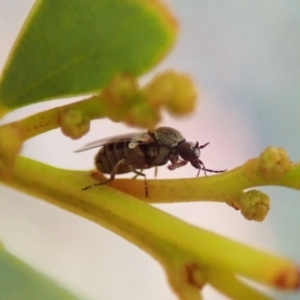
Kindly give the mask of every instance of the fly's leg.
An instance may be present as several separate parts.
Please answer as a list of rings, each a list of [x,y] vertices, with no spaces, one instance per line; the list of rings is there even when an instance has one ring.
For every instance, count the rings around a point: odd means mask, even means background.
[[[86,187],[81,190],[86,190],[96,186],[103,185],[108,183],[114,180],[115,176],[117,173],[119,167],[123,164],[127,164],[126,159],[121,159],[114,167],[111,173],[111,174],[110,178],[104,181],[96,183],[92,185]],[[131,165],[129,165],[130,171],[131,171],[136,174],[136,178],[138,176],[143,176],[145,180],[145,195],[147,199],[148,197],[148,187],[147,182],[146,175],[140,171],[138,171]]]
[[[227,169],[222,170],[218,170],[204,169],[208,172],[215,173],[222,173],[226,171]]]
[[[171,162],[173,163],[170,165],[168,165],[168,169],[171,170],[175,170],[177,168],[184,166],[189,162],[187,161],[178,161],[175,163]]]
[[[204,164],[201,160],[198,160],[200,165],[199,172],[198,170],[197,177],[198,177],[202,168],[203,172],[204,170],[204,175],[207,176],[206,170],[207,172],[207,170]]]
[[[158,172],[158,168],[159,167],[155,166],[154,177],[155,180],[157,177]]]
[[[170,158],[171,163],[172,164],[168,165],[168,169],[171,170],[175,170],[177,168],[184,166],[188,163],[188,161],[180,160],[179,160],[178,156],[173,156],[175,157]]]
[[[204,175],[207,176],[207,173],[205,172],[217,173],[221,173],[226,171],[226,169],[224,170],[215,170],[207,169],[204,164],[201,160],[199,160],[200,166],[197,176],[198,177],[200,173],[201,168],[204,172]]]
[[[136,179],[139,176],[144,176],[145,182],[145,195],[147,199],[148,197],[148,188],[146,176],[143,172],[142,174],[143,169],[142,169],[139,171],[135,170],[132,166],[129,166],[131,171],[136,174],[132,179]],[[154,177],[156,180],[158,169],[156,166],[155,169]]]
[[[104,181],[96,183],[92,185],[86,187],[81,190],[86,190],[96,186],[103,185],[108,183],[114,180],[116,173],[117,175],[118,168],[119,168],[121,164],[126,164],[126,160],[125,159],[121,159],[121,160],[117,162],[117,163],[112,170],[110,178]]]
[[[158,172],[158,168],[157,165],[154,169],[154,179],[158,178],[157,177]],[[136,179],[139,175],[135,175],[131,178],[133,179]],[[143,170],[144,169],[139,170],[142,172]]]
[[[140,174],[137,174],[133,176],[132,179],[136,179],[139,175]],[[142,172],[144,170],[142,169],[139,171]]]
[[[137,175],[135,177],[139,176],[143,176],[145,181],[145,197],[148,198],[148,187],[146,175],[140,171],[136,170],[132,165],[129,165],[130,170]]]

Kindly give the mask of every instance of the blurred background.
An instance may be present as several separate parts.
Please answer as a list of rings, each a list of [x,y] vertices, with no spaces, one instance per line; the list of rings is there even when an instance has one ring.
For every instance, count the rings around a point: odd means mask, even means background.
[[[158,72],[171,69],[190,74],[199,89],[199,101],[196,112],[185,118],[175,119],[166,115],[161,124],[173,127],[181,131],[189,141],[210,142],[209,146],[203,150],[201,158],[207,167],[213,169],[231,169],[258,155],[268,146],[285,147],[293,163],[300,159],[299,127],[300,105],[300,2],[296,0],[287,1],[269,0],[239,1],[235,0],[221,1],[193,1],[167,0],[168,5],[180,22],[180,33],[178,41],[171,53],[154,71],[140,79],[145,83]],[[48,204],[0,185],[0,239],[9,251],[62,284],[85,300],[104,299],[156,299],[175,300],[175,296],[169,287],[163,270],[152,258],[116,235],[97,225]],[[264,222],[260,223],[245,220],[240,213],[224,204],[194,202],[190,203],[161,205],[156,206],[188,222],[253,246],[288,257],[300,263],[300,191],[276,187],[258,188],[268,194],[271,200],[271,209]],[[93,168],[93,162],[97,149],[77,154],[73,151],[88,142],[110,135],[126,133],[137,130],[105,120],[92,122],[91,132],[78,141],[69,140],[58,129],[29,140],[24,144],[22,155],[62,168],[88,170]],[[0,0],[0,69],[2,69],[11,47],[34,1],[33,0],[13,1]],[[57,100],[20,109],[6,116],[1,123],[11,121],[63,103]],[[159,169],[158,178],[196,177],[196,170],[189,166],[170,173],[165,166]],[[275,299],[299,299],[299,294],[271,292]],[[205,286],[204,299],[227,299]],[[146,174],[152,179],[153,169]]]

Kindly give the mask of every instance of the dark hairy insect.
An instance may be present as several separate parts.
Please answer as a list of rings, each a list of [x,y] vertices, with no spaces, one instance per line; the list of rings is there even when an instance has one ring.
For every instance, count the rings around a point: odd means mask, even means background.
[[[143,133],[136,133],[108,138],[93,142],[75,152],[79,152],[102,146],[95,158],[95,164],[97,169],[103,173],[110,174],[110,178],[102,182],[96,183],[83,189],[85,190],[98,185],[102,185],[114,180],[116,174],[122,174],[132,172],[145,178],[145,193],[148,198],[148,192],[146,176],[141,170],[164,165],[169,162],[171,163],[168,167],[169,170],[174,170],[185,165],[190,162],[192,166],[198,170],[197,176],[199,176],[201,170],[203,170],[206,177],[206,172],[220,173],[226,170],[215,170],[207,169],[199,158],[200,156],[200,150],[207,146],[209,143],[202,145],[198,143],[187,142],[181,133],[175,129],[170,127],[161,127],[154,130]]]

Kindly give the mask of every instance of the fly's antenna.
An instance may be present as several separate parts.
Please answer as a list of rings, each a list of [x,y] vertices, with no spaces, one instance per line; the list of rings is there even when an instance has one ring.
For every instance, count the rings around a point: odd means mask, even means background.
[[[226,171],[228,169],[220,170],[215,170],[207,169],[202,161],[200,159],[198,160],[199,164],[199,170],[197,174],[197,178],[199,175],[201,170],[205,171],[204,172],[204,175],[207,176],[207,172],[216,173],[222,173]],[[202,149],[206,147],[211,142],[208,142],[200,146],[199,147],[199,142],[196,142],[195,148]]]
[[[196,143],[195,147],[199,149],[202,149],[206,147],[210,142],[208,142],[200,146],[199,147],[199,142],[196,142]]]

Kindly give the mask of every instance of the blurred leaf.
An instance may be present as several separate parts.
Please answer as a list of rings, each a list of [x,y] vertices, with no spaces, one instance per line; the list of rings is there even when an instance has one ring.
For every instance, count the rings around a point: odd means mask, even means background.
[[[90,93],[98,91],[115,75],[121,73],[129,73],[136,76],[150,69],[162,58],[172,45],[175,39],[177,26],[175,21],[164,6],[157,1],[147,0],[71,0],[43,0],[36,2],[15,44],[2,76],[0,84],[0,101],[9,108],[17,107],[38,101],[67,96]]]
[[[30,300],[34,299],[53,300],[70,300],[79,299],[69,293],[41,274],[37,272],[17,258],[10,254],[2,248],[0,248],[0,300]]]

